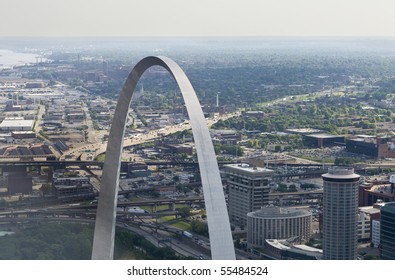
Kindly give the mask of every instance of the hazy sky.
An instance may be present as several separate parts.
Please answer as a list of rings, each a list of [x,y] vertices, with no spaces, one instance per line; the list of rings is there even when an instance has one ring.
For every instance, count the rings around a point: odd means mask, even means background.
[[[395,0],[390,0],[0,0],[0,36],[317,36],[395,36]]]

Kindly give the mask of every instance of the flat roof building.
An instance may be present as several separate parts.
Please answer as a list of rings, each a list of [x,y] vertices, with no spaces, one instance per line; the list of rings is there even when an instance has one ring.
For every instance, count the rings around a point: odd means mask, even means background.
[[[287,260],[319,260],[323,259],[323,250],[308,246],[304,245],[300,245],[292,244],[286,240],[268,239],[265,242],[265,250],[268,254],[276,259]]]
[[[3,120],[0,125],[0,131],[32,131],[34,123],[34,120],[25,120],[22,118],[7,118]]]
[[[305,146],[318,148],[334,146],[335,145],[344,145],[345,143],[345,136],[326,134],[327,133],[322,133],[320,134],[314,134],[304,135],[303,138],[303,142]]]
[[[228,165],[224,165],[224,170],[227,179],[226,184],[228,195],[228,210],[231,224],[236,226],[245,227],[247,224],[247,213],[255,211],[268,204],[270,186],[268,186],[274,171],[266,168],[254,167],[247,164],[230,164]]]
[[[312,213],[308,210],[286,207],[288,208],[274,207],[264,207],[261,209],[247,214],[247,238],[248,246],[256,246],[263,247],[265,243],[265,239],[291,239],[300,241],[309,239],[311,234],[311,227]]]
[[[395,158],[395,138],[393,135],[389,136],[370,136],[360,135],[355,138],[351,139],[346,139],[346,150],[349,152],[370,156],[381,159],[382,158]]]

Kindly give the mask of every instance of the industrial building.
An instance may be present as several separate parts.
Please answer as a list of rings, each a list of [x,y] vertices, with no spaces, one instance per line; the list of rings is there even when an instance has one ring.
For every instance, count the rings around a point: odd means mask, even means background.
[[[11,136],[15,139],[29,139],[36,138],[36,133],[33,131],[13,131],[12,133],[11,131]]]
[[[79,176],[76,174],[70,174],[66,172],[58,172],[54,174],[52,184],[52,189],[55,196],[59,199],[69,199],[73,200],[84,199],[94,197],[93,187],[90,182],[90,178],[86,176]]]
[[[0,127],[0,131],[32,131],[34,123],[34,120],[26,120],[22,118],[6,118],[1,122]]]
[[[247,224],[247,213],[255,211],[268,204],[270,186],[268,186],[274,171],[266,168],[254,167],[247,164],[230,164],[228,165],[224,165],[224,173],[226,177],[226,186],[228,194],[228,210],[231,224],[241,227],[245,227]]]
[[[30,194],[32,191],[32,176],[29,175],[25,173],[21,173],[23,174],[11,174],[7,176],[8,193],[9,195],[20,194]]]
[[[12,158],[16,158],[25,160],[29,160],[37,158],[48,160],[54,160],[57,158],[56,157],[48,146],[46,145],[38,144],[40,145],[28,146],[12,146],[0,149],[0,158],[5,158],[9,159]]]
[[[26,167],[20,166],[5,166],[1,168],[1,178],[2,176],[4,186],[7,188],[7,195],[22,194],[30,194],[32,191],[32,176],[26,173]]]

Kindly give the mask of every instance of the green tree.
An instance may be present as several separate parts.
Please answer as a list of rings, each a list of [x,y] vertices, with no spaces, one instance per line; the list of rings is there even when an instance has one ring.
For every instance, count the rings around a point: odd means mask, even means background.
[[[278,184],[278,186],[277,191],[282,192],[287,192],[288,190],[287,185],[282,183]]]
[[[198,220],[193,220],[191,223],[191,230],[196,233],[201,235],[208,236],[208,229],[207,225],[202,222]]]
[[[289,186],[289,192],[297,192],[297,190],[296,185],[292,184],[290,185]]]
[[[281,150],[281,146],[280,145],[276,145],[274,151],[276,152],[280,152]]]
[[[183,208],[178,208],[177,211],[177,215],[181,217],[181,218],[185,218],[191,215],[191,208],[189,207],[181,207]]]

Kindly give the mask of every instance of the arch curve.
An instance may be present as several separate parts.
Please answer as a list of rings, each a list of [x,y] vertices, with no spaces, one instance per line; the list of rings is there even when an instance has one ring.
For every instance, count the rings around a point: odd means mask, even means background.
[[[197,96],[189,80],[179,65],[169,58],[161,56],[149,56],[139,61],[129,75],[120,94],[114,115],[108,141],[102,176],[100,193],[97,210],[92,253],[92,259],[113,259],[116,213],[117,198],[121,156],[127,115],[135,88],[142,74],[151,66],[162,66],[172,75],[178,85],[183,97],[188,113],[194,138],[198,159],[208,222],[212,259],[229,260],[236,259],[222,184],[213,146],[207,125]]]

